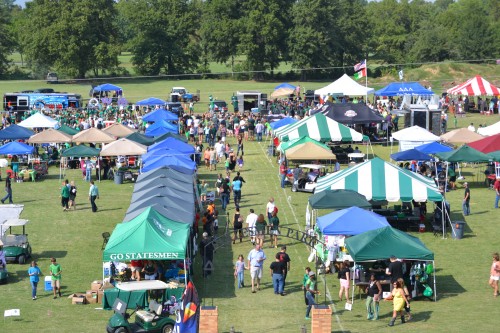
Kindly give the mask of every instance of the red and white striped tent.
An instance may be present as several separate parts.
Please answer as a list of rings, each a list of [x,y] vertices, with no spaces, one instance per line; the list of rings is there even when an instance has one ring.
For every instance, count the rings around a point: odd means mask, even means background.
[[[457,95],[480,96],[487,96],[500,95],[500,88],[496,87],[486,80],[479,75],[476,75],[475,77],[468,80],[464,83],[458,85],[447,90],[448,94]]]

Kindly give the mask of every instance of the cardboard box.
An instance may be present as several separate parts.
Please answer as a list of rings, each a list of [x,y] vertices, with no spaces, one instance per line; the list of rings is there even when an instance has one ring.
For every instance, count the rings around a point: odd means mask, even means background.
[[[102,281],[98,280],[91,282],[91,290],[96,291],[100,290],[102,286]]]
[[[90,290],[88,291],[87,291],[85,295],[86,301],[89,304],[97,304],[98,302],[98,291]]]
[[[71,295],[72,300],[72,304],[76,304],[81,305],[86,304],[86,294],[82,293],[75,293]]]
[[[114,288],[115,286],[112,284],[108,282],[107,282],[103,284],[100,289],[102,290]]]
[[[104,290],[99,290],[98,292],[98,296],[97,300],[99,304],[103,304],[104,292]]]

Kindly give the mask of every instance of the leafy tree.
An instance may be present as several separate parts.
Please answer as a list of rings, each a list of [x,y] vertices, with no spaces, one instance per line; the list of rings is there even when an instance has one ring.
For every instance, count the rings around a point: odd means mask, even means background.
[[[15,44],[9,24],[10,24],[11,15],[14,5],[13,6],[14,0],[1,0],[0,3],[0,77],[4,77],[7,73],[10,63],[8,57],[12,52],[15,46]]]
[[[134,37],[129,41],[130,49],[134,55],[132,61],[138,73],[145,75],[174,74],[194,71],[197,67],[200,54],[199,39],[195,33],[199,24],[200,13],[195,9],[199,8],[193,1],[185,0],[153,0],[149,1],[139,0],[125,0],[120,6],[120,10],[134,33]]]
[[[96,75],[99,69],[110,69],[117,66],[117,52],[114,47],[117,35],[114,20],[116,13],[113,0],[67,0],[63,1],[35,0],[26,4],[26,13],[27,17],[26,26],[23,35],[24,48],[32,67],[43,66],[53,67],[73,77],[83,78],[89,70],[93,70]],[[101,61],[105,58],[105,62]]]

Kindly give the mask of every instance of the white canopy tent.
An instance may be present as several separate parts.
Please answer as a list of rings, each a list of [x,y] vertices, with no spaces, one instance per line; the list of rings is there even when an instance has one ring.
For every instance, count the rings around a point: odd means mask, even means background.
[[[482,127],[477,129],[477,133],[484,136],[490,136],[495,135],[500,133],[500,121],[486,127]]]
[[[28,118],[19,123],[18,125],[27,128],[58,128],[59,126],[58,121],[54,119],[37,112]]]
[[[331,95],[336,94],[341,94],[347,96],[366,96],[374,92],[374,89],[359,84],[348,76],[349,75],[345,74],[337,80],[326,86],[322,88],[315,90],[315,95],[326,96],[329,94]]]
[[[393,133],[391,137],[399,141],[399,151],[403,151],[414,148],[421,145],[433,142],[440,141],[440,137],[435,135],[429,131],[419,126],[415,125],[416,126],[409,127]]]

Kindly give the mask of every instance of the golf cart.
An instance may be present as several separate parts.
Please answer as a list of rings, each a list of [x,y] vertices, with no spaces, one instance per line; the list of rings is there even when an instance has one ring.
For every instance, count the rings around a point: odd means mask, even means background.
[[[28,240],[28,236],[25,232],[25,226],[30,221],[23,219],[10,219],[0,224],[0,231],[1,239],[4,245],[3,251],[4,249],[5,257],[7,262],[17,262],[20,264],[25,264],[27,259],[27,258],[31,257],[32,249],[30,245]],[[11,228],[22,227],[22,234],[13,234]],[[10,230],[8,234],[6,233],[7,229]]]
[[[314,193],[317,183],[318,177],[326,175],[326,166],[322,165],[312,164],[303,164],[298,166],[302,169],[296,182],[292,177],[291,183],[292,181],[292,186],[291,188],[292,192],[305,192]]]
[[[169,288],[165,282],[158,280],[144,280],[140,281],[123,282],[116,285],[118,289],[129,292],[143,290],[148,290],[150,301],[147,309],[140,309],[138,305],[135,310],[130,314],[126,313],[127,303],[117,298],[113,305],[114,314],[110,319],[107,326],[107,333],[138,333],[147,332],[170,333],[174,331],[175,319],[170,318],[169,315],[176,310],[173,305],[169,300],[165,300],[166,294],[165,289]],[[135,322],[130,323],[129,319],[135,312]]]
[[[3,266],[3,262],[0,262],[0,284],[6,284],[8,280],[8,273],[6,267]],[[3,251],[3,243],[0,239],[0,251]]]

